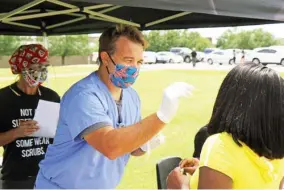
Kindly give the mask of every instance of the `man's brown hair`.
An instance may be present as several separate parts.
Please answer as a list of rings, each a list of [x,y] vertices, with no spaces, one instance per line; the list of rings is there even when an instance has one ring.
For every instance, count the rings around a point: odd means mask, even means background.
[[[133,26],[127,25],[118,24],[118,25],[109,28],[103,32],[99,39],[99,56],[100,58],[100,53],[104,51],[110,53],[108,54],[113,54],[115,51],[115,43],[118,39],[118,38],[123,36],[136,43],[138,43],[142,45],[144,49],[147,47],[147,43],[143,36],[143,34],[137,28]]]

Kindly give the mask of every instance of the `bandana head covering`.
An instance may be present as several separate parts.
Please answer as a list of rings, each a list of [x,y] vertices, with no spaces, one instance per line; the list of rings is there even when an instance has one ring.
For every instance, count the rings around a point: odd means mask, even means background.
[[[31,64],[42,64],[47,62],[48,56],[48,50],[45,48],[40,44],[32,44],[28,45],[23,45],[18,48],[11,57],[9,61],[11,68],[13,74],[17,74],[21,73],[24,70],[29,68]]]

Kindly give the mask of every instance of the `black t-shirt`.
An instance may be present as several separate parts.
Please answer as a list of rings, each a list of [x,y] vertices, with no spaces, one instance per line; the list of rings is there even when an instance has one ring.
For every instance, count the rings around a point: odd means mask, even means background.
[[[36,176],[39,169],[38,165],[40,161],[44,158],[47,146],[53,142],[53,139],[49,138],[37,137],[23,137],[25,138],[20,138],[4,146],[4,151],[2,169],[2,180],[24,180],[32,176]],[[56,102],[60,102],[60,98],[58,94],[52,90],[42,86],[40,86],[38,91],[36,95],[28,95],[24,93],[17,87],[16,83],[11,85],[4,88],[0,89],[0,132],[5,132],[17,128],[20,120],[28,120],[33,119],[38,103],[40,99],[48,101]]]

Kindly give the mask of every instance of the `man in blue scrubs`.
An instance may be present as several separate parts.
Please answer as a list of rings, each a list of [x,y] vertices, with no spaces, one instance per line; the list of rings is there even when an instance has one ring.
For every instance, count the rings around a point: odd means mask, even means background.
[[[140,66],[143,62],[143,53],[146,43],[141,32],[134,27],[121,25],[105,30],[99,39],[99,54],[100,66],[98,70],[75,84],[66,92],[62,100],[59,121],[54,143],[48,147],[47,153],[45,158],[40,164],[40,170],[36,182],[35,188],[53,189],[57,188],[104,189],[113,189],[119,184],[130,155],[138,156],[144,153],[140,148],[161,130],[168,123],[172,120],[178,108],[178,99],[182,96],[189,96],[192,89],[190,85],[180,82],[172,84],[164,90],[163,99],[160,107],[157,112],[141,120],[141,108],[139,96],[134,89],[130,87],[135,81],[139,73]]]

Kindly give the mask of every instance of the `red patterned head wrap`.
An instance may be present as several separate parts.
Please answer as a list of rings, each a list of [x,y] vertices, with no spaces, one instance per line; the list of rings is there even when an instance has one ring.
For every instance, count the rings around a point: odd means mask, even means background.
[[[47,62],[48,56],[48,50],[45,48],[40,44],[31,44],[29,45],[23,45],[18,48],[11,57],[9,61],[10,66],[11,64],[11,69],[13,74],[17,74],[21,73],[23,69],[28,68],[29,68],[31,64],[42,64]]]

